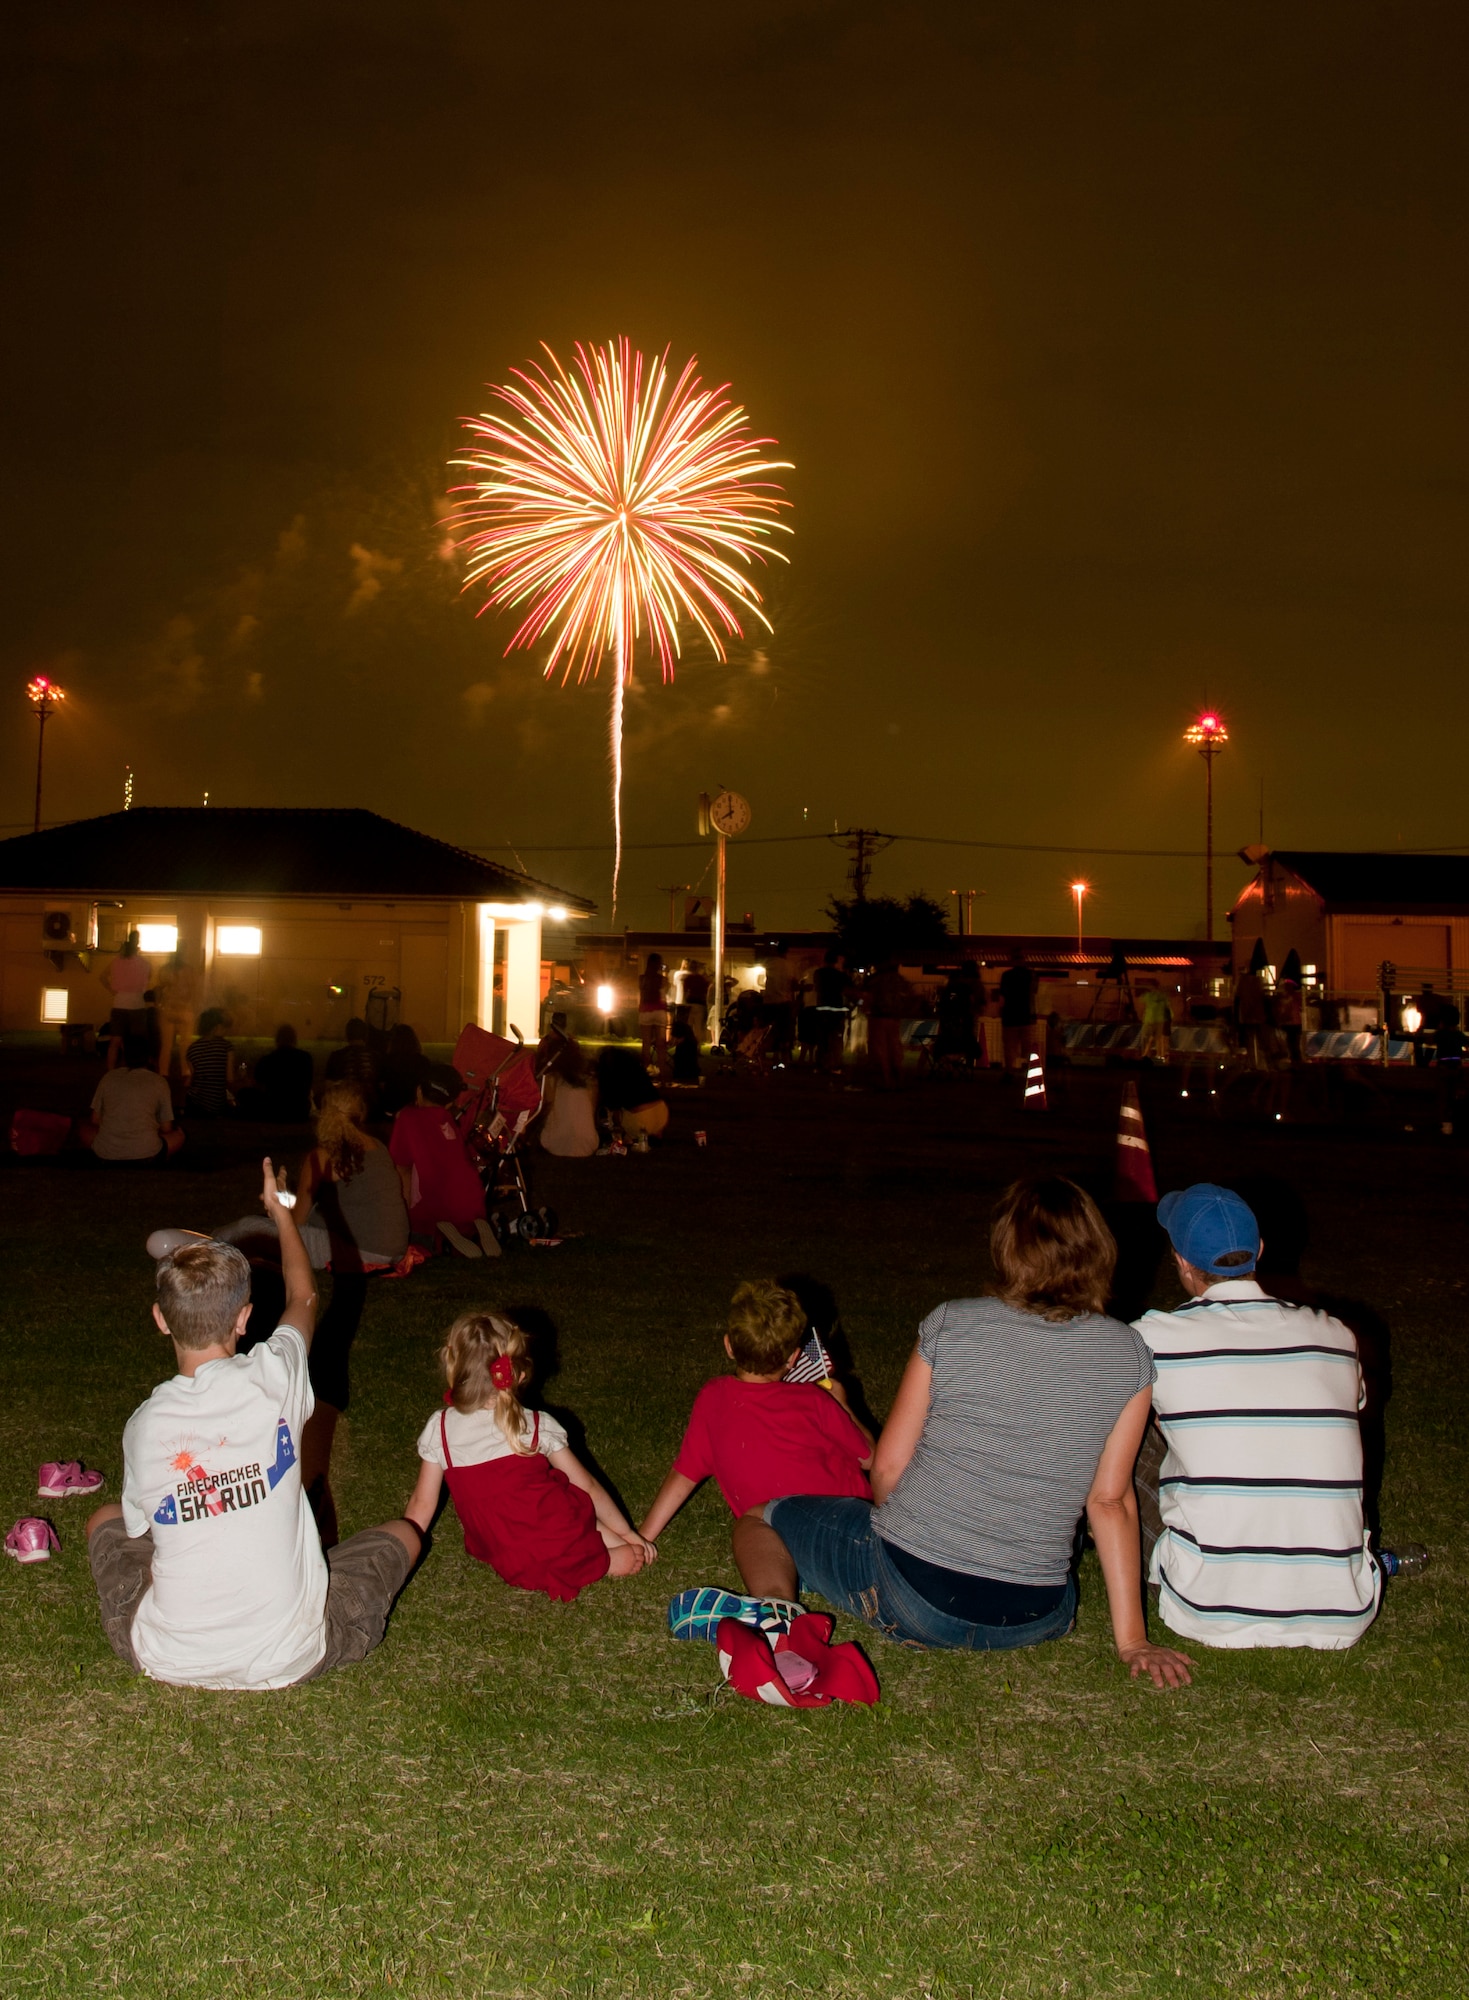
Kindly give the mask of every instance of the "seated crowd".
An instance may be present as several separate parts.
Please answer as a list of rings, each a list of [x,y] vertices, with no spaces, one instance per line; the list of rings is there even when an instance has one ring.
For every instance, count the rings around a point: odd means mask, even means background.
[[[1135,1469],[1154,1421],[1163,1449],[1147,1531],[1161,1623],[1189,1645],[1350,1647],[1378,1611],[1383,1577],[1363,1519],[1362,1372],[1352,1332],[1326,1313],[1272,1299],[1253,1275],[1262,1245],[1254,1214],[1236,1193],[1200,1184],[1159,1204],[1186,1303],[1127,1324],[1106,1314],[1117,1248],[1090,1196],[1057,1176],[1018,1182],[999,1203],[991,1234],[996,1290],[939,1305],[923,1322],[887,1422],[875,1437],[859,1420],[794,1289],[769,1280],[739,1287],[723,1343],[733,1370],[700,1390],[670,1472],[638,1528],[572,1450],[565,1429],[537,1406],[531,1335],[514,1315],[476,1310],[457,1317],[442,1348],[445,1404],[427,1416],[417,1440],[418,1475],[403,1516],[337,1541],[319,1503],[318,1408],[345,1406],[345,1350],[319,1356],[313,1269],[355,1242],[361,1266],[385,1256],[394,1159],[362,1130],[360,1082],[348,1076],[327,1091],[316,1146],[294,1210],[265,1162],[261,1217],[206,1238],[159,1232],[155,1319],[178,1364],[126,1426],[122,1501],[92,1516],[89,1544],[107,1638],[124,1661],[161,1680],[221,1688],[285,1687],[362,1657],[381,1641],[393,1602],[422,1556],[446,1487],[471,1554],[513,1585],[568,1601],[603,1577],[632,1575],[657,1558],[659,1540],[698,1483],[713,1477],[732,1513],[732,1556],[744,1590],[681,1590],[668,1612],[676,1637],[716,1639],[725,1660],[733,1627],[794,1644],[805,1590],[899,1645],[975,1651],[1037,1646],[1072,1630],[1083,1520],[1099,1557],[1116,1652],[1131,1674],[1171,1688],[1191,1680],[1191,1655],[1149,1638]],[[279,1325],[250,1345],[251,1292],[273,1270]]]

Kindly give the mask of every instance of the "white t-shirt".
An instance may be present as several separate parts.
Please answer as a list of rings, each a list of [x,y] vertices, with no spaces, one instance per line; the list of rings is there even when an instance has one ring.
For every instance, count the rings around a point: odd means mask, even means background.
[[[141,1601],[132,1630],[133,1649],[144,1672],[161,1681],[223,1689],[262,1689],[290,1685],[318,1665],[324,1655],[327,1565],[299,1471],[299,1438],[315,1403],[308,1380],[306,1344],[299,1330],[282,1324],[269,1340],[245,1354],[209,1362],[191,1377],[179,1375],[161,1384],[129,1420],[124,1436],[123,1520],[133,1538],[151,1531],[154,1549],[151,1586]]]
[[[1160,1474],[1159,1501],[1163,1527],[1150,1564],[1164,1622],[1183,1637],[1220,1647],[1303,1646],[1336,1651],[1351,1646],[1376,1615],[1382,1583],[1363,1518],[1363,1455],[1357,1414],[1363,1395],[1355,1340],[1349,1329],[1323,1312],[1277,1302],[1248,1278],[1221,1281],[1174,1313],[1151,1311],[1135,1324],[1157,1364],[1152,1404],[1168,1447]]]
[[[118,1069],[105,1073],[94,1094],[91,1108],[100,1128],[92,1150],[98,1158],[117,1161],[151,1159],[162,1147],[161,1126],[173,1122],[173,1109],[168,1081],[151,1069]]]
[[[456,1468],[486,1463],[512,1455],[512,1449],[494,1415],[488,1410],[463,1413],[446,1406],[443,1413],[447,1430],[449,1450]],[[439,1412],[435,1413],[421,1431],[417,1448],[420,1459],[445,1467]],[[565,1429],[551,1416],[539,1413],[538,1449],[547,1456],[568,1446]],[[536,1427],[534,1416],[527,1415],[522,1434],[523,1444],[530,1446]]]

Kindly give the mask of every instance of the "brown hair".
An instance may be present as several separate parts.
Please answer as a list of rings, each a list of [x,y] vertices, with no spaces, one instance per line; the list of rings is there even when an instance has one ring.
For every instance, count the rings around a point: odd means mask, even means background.
[[[314,1122],[318,1148],[338,1180],[349,1180],[362,1169],[365,1152],[360,1126],[366,1115],[366,1102],[360,1087],[350,1080],[339,1080],[326,1085]]]
[[[781,1371],[804,1340],[808,1329],[807,1313],[794,1293],[771,1279],[742,1282],[733,1297],[727,1327],[730,1351],[737,1367],[746,1373],[769,1376]]]
[[[1055,1322],[1105,1310],[1117,1257],[1116,1242],[1091,1197],[1071,1180],[1056,1175],[1017,1180],[1003,1195],[995,1213],[990,1240],[991,1254],[1000,1279],[999,1296],[1008,1305]]]
[[[490,1409],[512,1451],[527,1456],[533,1448],[524,1441],[525,1413],[520,1394],[532,1377],[529,1336],[521,1326],[503,1315],[474,1310],[463,1314],[452,1324],[440,1355],[453,1406],[461,1415]],[[492,1366],[499,1356],[508,1357],[512,1365],[512,1385],[500,1390],[492,1380]]]
[[[158,1306],[171,1336],[180,1348],[202,1350],[223,1340],[250,1299],[250,1265],[240,1250],[232,1245],[210,1240],[187,1244],[159,1261],[155,1272]]]

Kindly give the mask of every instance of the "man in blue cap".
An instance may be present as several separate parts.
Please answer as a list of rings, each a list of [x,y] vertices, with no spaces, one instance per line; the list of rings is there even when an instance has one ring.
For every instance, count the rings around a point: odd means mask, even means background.
[[[1160,1588],[1160,1616],[1180,1636],[1222,1647],[1301,1646],[1338,1650],[1352,1645],[1377,1614],[1382,1576],[1369,1548],[1362,1507],[1361,1374],[1353,1334],[1329,1314],[1280,1302],[1269,1296],[1252,1276],[1262,1247],[1256,1217],[1237,1193],[1203,1182],[1165,1195],[1157,1207],[1188,1300],[1176,1312],[1149,1311],[1135,1325],[1156,1359],[1153,1410],[1166,1443],[1158,1494],[1162,1528],[1153,1550],[1149,1580]]]

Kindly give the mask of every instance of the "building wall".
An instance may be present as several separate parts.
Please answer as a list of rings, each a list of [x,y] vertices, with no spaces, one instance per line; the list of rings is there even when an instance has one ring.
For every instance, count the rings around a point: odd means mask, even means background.
[[[1403,990],[1430,976],[1441,991],[1452,990],[1454,973],[1469,970],[1469,919],[1444,915],[1385,915],[1333,915],[1329,920],[1330,945],[1328,959],[1333,989],[1344,994],[1376,992],[1379,982],[1379,967],[1385,960],[1396,966]]]
[[[0,1031],[28,1030],[41,1026],[44,990],[65,991],[67,1019],[103,1024],[112,1004],[101,979],[129,927],[153,921],[177,924],[184,955],[198,971],[198,1006],[223,1005],[240,1035],[267,1034],[289,1021],[303,1039],[340,1039],[347,1019],[363,1012],[373,990],[396,987],[401,995],[399,1014],[426,1041],[452,1041],[468,1019],[489,1024],[495,996],[482,959],[499,931],[502,1001],[529,1038],[534,1038],[540,971],[540,916],[521,914],[508,906],[424,900],[334,902],[291,898],[169,898],[141,895],[112,899],[98,908],[99,948],[90,954],[90,968],[74,952],[51,958],[42,932],[45,911],[70,908],[77,945],[85,944],[93,908],[88,901],[13,891],[0,896]],[[218,947],[221,926],[258,926],[262,945],[259,957],[226,955]]]
[[[1231,913],[1235,976],[1249,964],[1257,939],[1263,938],[1268,964],[1279,968],[1293,948],[1305,968],[1316,967],[1316,978],[1329,996],[1370,998],[1378,990],[1380,963],[1388,961],[1410,976],[1400,982],[1405,990],[1422,976],[1440,975],[1440,990],[1449,990],[1454,972],[1469,973],[1469,918],[1433,913],[1328,913],[1317,891],[1279,863],[1267,862],[1239,897]]]
[[[1319,895],[1307,884],[1282,866],[1266,864],[1258,877],[1243,890],[1231,913],[1233,940],[1233,968],[1236,978],[1248,967],[1257,940],[1263,937],[1267,962],[1279,968],[1294,948],[1304,966],[1316,966],[1318,979],[1330,981],[1327,923]]]

